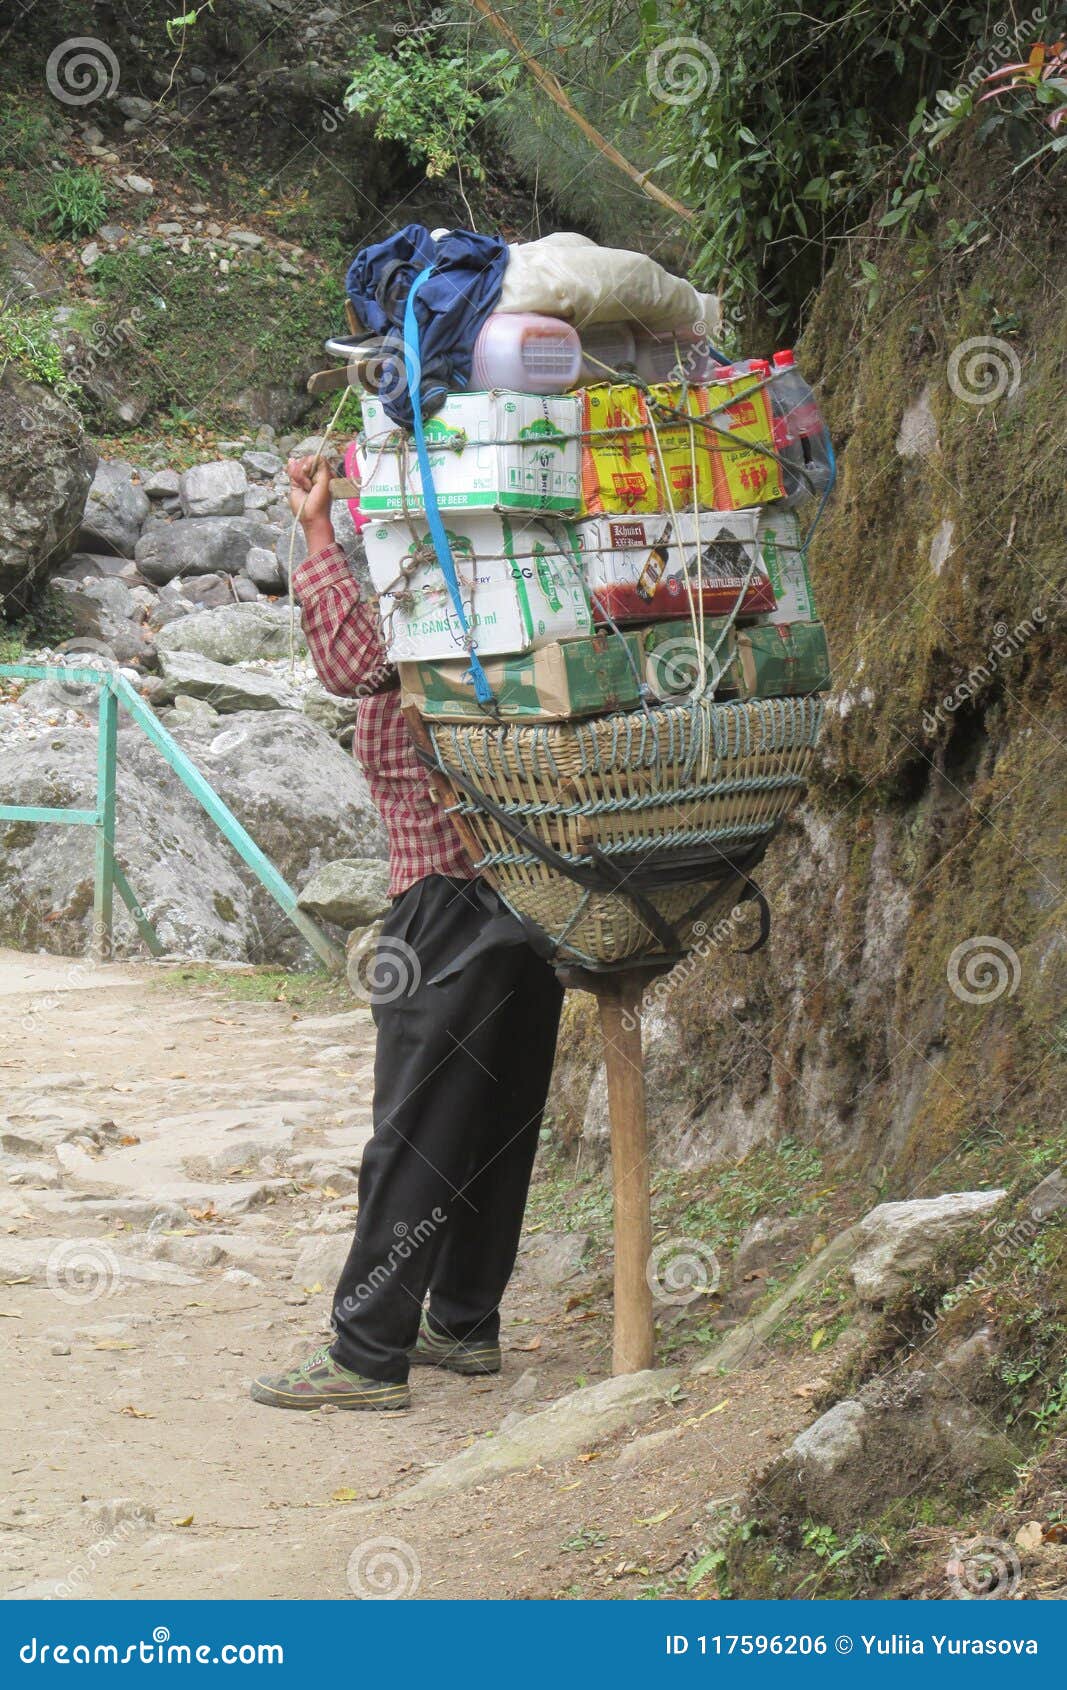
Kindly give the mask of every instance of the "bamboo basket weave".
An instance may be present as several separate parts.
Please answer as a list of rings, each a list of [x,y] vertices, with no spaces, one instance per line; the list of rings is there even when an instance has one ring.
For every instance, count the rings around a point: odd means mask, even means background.
[[[482,850],[477,865],[515,914],[542,929],[558,958],[596,969],[633,959],[684,954],[707,932],[710,921],[737,902],[748,872],[803,794],[822,719],[821,701],[807,697],[717,703],[704,699],[579,722],[529,725],[427,724],[435,762],[457,801],[450,808]],[[619,878],[617,889],[605,890],[581,884],[514,835],[516,825],[578,870]],[[477,801],[482,795],[500,814]]]

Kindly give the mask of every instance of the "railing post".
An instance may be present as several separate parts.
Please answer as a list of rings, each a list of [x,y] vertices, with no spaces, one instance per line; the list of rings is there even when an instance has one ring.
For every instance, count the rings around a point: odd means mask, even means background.
[[[106,681],[99,690],[96,845],[95,856],[93,951],[98,961],[108,961],[112,953],[115,853],[117,734],[117,698]]]

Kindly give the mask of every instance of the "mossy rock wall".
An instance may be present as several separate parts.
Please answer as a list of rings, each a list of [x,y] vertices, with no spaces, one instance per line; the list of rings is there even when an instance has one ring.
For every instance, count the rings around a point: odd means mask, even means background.
[[[873,237],[861,250],[878,255],[878,296],[846,256],[836,263],[812,308],[800,360],[821,393],[840,459],[840,485],[812,546],[812,576],[830,639],[835,676],[817,774],[805,813],[773,849],[760,874],[775,916],[770,946],[754,958],[718,951],[679,972],[648,1021],[650,1112],[661,1160],[687,1163],[734,1160],[755,1138],[793,1135],[846,1156],[898,1191],[912,1191],[971,1135],[1003,1135],[1062,1115],[1067,951],[1062,931],[1067,697],[1053,658],[1064,576],[1062,404],[1067,331],[1056,279],[1063,271],[1064,221],[1054,184],[1035,179],[1004,201],[1010,163],[964,148],[952,163],[935,225]],[[582,1130],[580,1074],[590,1073],[589,1003],[565,1023],[555,1122],[564,1141]],[[974,232],[962,246],[953,230],[968,223]]]

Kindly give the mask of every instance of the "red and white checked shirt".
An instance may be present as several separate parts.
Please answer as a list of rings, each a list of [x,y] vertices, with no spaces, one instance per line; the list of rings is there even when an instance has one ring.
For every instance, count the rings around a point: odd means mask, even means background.
[[[390,897],[395,897],[431,873],[471,879],[475,873],[452,824],[432,797],[427,772],[417,760],[414,745],[401,711],[399,686],[394,666],[388,660],[375,608],[365,603],[342,550],[336,543],[311,555],[294,571],[293,586],[303,612],[303,625],[316,671],[328,692],[360,698],[353,749],[365,772],[372,797],[387,829],[390,855]]]

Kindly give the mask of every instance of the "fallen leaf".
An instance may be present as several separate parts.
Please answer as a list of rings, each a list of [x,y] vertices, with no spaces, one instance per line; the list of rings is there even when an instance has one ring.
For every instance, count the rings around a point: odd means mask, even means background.
[[[332,1492],[329,1500],[332,1502],[343,1503],[351,1502],[359,1500],[360,1494],[357,1490],[347,1487],[342,1487]]]
[[[106,1351],[132,1350],[140,1347],[131,1341],[116,1339],[105,1339],[97,1342],[92,1346],[95,1350]]]
[[[194,1514],[190,1514],[184,1517],[171,1520],[172,1526],[182,1528],[192,1525],[194,1518]]]
[[[303,1287],[304,1292],[308,1295],[320,1294],[323,1290],[323,1286],[319,1281],[312,1285]]]
[[[1049,1525],[1043,1533],[1043,1541],[1050,1543],[1060,1544],[1067,1543],[1067,1522],[1060,1521]]]
[[[132,1146],[141,1143],[139,1136],[132,1134],[122,1136],[119,1140],[120,1146]]]
[[[132,1405],[126,1405],[119,1410],[120,1413],[129,1417],[139,1419],[156,1418],[153,1414],[147,1411],[140,1410]]]
[[[541,1335],[536,1335],[528,1341],[523,1343],[513,1344],[510,1347],[514,1350],[524,1352],[529,1352],[536,1351],[541,1347],[542,1341]]]
[[[20,1276],[22,1277],[7,1279],[3,1281],[5,1286],[14,1286],[22,1284],[27,1284],[31,1282],[31,1276]]]
[[[638,1526],[649,1527],[660,1524],[676,1512],[679,1504],[675,1504],[651,1517],[635,1520],[634,1524]]]
[[[767,1269],[757,1269],[746,1273],[742,1276],[743,1282],[751,1282],[757,1280],[765,1280],[767,1277]]]
[[[813,1331],[810,1342],[810,1347],[813,1352],[818,1349],[826,1337],[826,1327],[821,1327]]]

